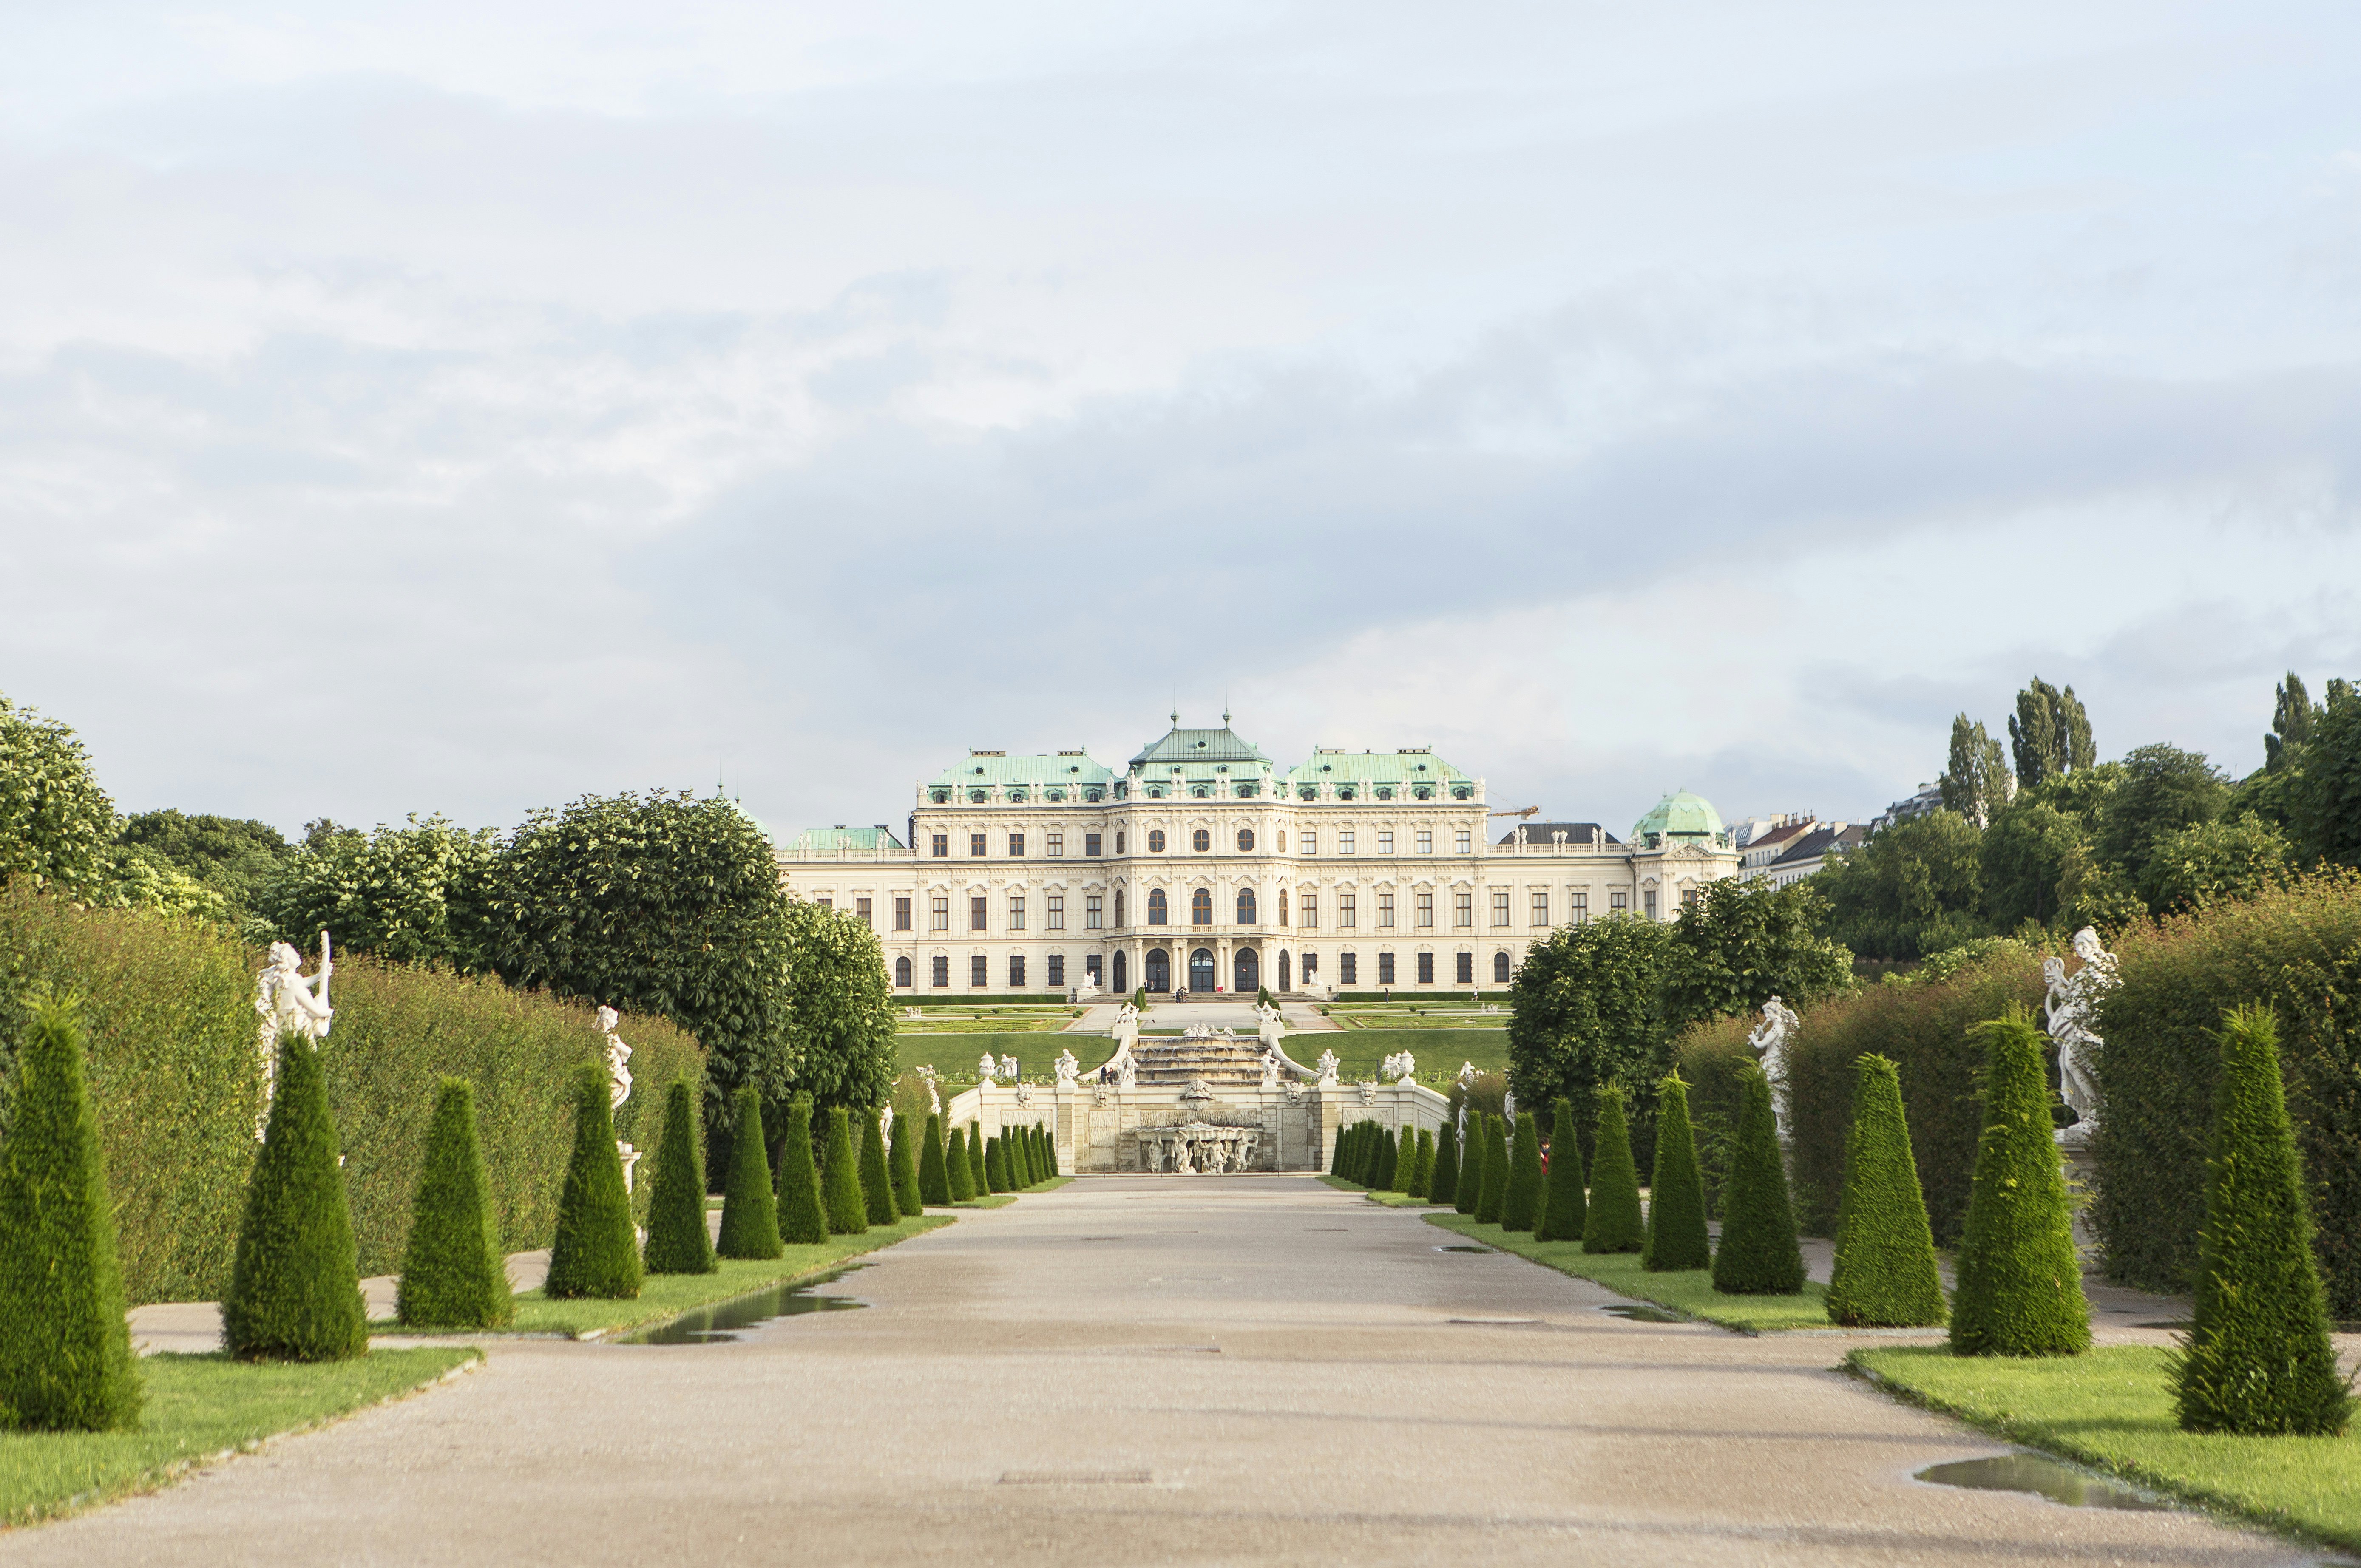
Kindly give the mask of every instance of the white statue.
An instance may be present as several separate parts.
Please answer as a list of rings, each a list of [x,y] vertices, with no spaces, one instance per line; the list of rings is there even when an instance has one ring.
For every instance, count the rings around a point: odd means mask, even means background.
[[[2072,946],[2082,965],[2070,977],[2065,974],[2062,959],[2053,957],[2044,960],[2044,973],[2048,987],[2048,1030],[2058,1049],[2061,1095],[2079,1118],[2072,1127],[2059,1129],[2055,1135],[2059,1143],[2084,1144],[2095,1133],[2100,1114],[2098,1090],[2091,1067],[2090,1053],[2104,1042],[2093,1026],[2101,1000],[2120,984],[2116,959],[2103,948],[2094,928],[2086,926],[2073,936]]]
[[[1194,1174],[1194,1169],[1191,1157],[1191,1146],[1185,1138],[1176,1138],[1173,1145],[1171,1165],[1174,1172],[1180,1174]]]
[[[1015,1092],[1017,1104],[1021,1107],[1029,1107],[1032,1102],[1031,1086],[1020,1081],[1016,1082]]]
[[[1316,1064],[1318,1084],[1324,1088],[1334,1088],[1339,1083],[1339,1059],[1334,1050],[1323,1050]]]
[[[1010,1055],[1003,1055],[1000,1058],[1000,1075],[1014,1082],[1020,1077],[1018,1059]]]
[[[607,1058],[610,1075],[610,1109],[620,1108],[629,1097],[632,1087],[632,1080],[626,1065],[631,1054],[631,1048],[620,1040],[616,1031],[620,1021],[620,1014],[610,1006],[601,1005],[596,1009],[597,1021],[607,1046]]]
[[[1145,1165],[1150,1173],[1161,1173],[1163,1166],[1163,1146],[1160,1139],[1146,1138],[1141,1141]]]
[[[1258,1004],[1256,1010],[1258,1036],[1267,1049],[1276,1050],[1284,1036],[1285,1030],[1283,1015],[1279,1008],[1272,1004]]]
[[[1111,1033],[1117,1044],[1118,1054],[1137,1046],[1139,1028],[1139,1009],[1127,999],[1119,1006]]]
[[[254,1006],[258,1015],[258,1047],[262,1076],[262,1094],[256,1124],[257,1141],[263,1139],[274,1094],[279,1038],[284,1032],[301,1035],[316,1049],[328,1036],[334,1014],[329,995],[333,964],[330,936],[323,929],[317,974],[307,979],[301,974],[302,956],[290,943],[271,943],[264,969],[259,972]]]
[[[1415,1069],[1414,1055],[1407,1050],[1387,1056],[1381,1065],[1381,1076],[1394,1080],[1399,1083],[1408,1083],[1413,1080]]]
[[[942,1109],[939,1090],[939,1082],[936,1069],[929,1064],[915,1069],[927,1088],[929,1102],[930,1113],[939,1117]]]
[[[1261,1076],[1260,1087],[1267,1091],[1279,1087],[1279,1058],[1273,1053],[1267,1051],[1260,1058]]]
[[[1463,1091],[1470,1087],[1477,1072],[1471,1061],[1463,1060],[1463,1065],[1456,1076],[1455,1081]]]
[[[1079,1070],[1079,1061],[1069,1047],[1061,1051],[1054,1065],[1057,1083],[1062,1088],[1070,1088],[1074,1085]]]
[[[1761,1051],[1760,1064],[1772,1087],[1777,1136],[1784,1143],[1789,1140],[1789,1115],[1785,1094],[1787,1086],[1786,1043],[1800,1023],[1800,1017],[1775,992],[1763,1004],[1763,1023],[1748,1036],[1749,1045]]]
[[[988,1050],[979,1058],[979,1082],[988,1085],[994,1082],[998,1070],[997,1059]]]
[[[1117,1088],[1127,1091],[1136,1088],[1137,1063],[1127,1052],[1123,1052],[1115,1058],[1116,1079]]]
[[[1373,1104],[1375,1100],[1377,1085],[1374,1081],[1365,1080],[1356,1085],[1360,1100],[1364,1105]]]

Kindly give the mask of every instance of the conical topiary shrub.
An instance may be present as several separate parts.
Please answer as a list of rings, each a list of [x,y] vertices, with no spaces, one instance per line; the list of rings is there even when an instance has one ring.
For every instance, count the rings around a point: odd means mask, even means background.
[[[929,1113],[921,1143],[917,1176],[920,1205],[947,1206],[952,1200],[939,1113]]]
[[[323,1362],[359,1355],[367,1350],[367,1318],[358,1286],[357,1254],[323,1071],[313,1047],[301,1036],[289,1033],[280,1040],[277,1084],[262,1149],[252,1170],[228,1292],[222,1304],[225,1346],[238,1357]],[[635,1244],[628,1249],[634,1277],[638,1266]],[[598,1105],[605,1107],[603,1077]]]
[[[633,1299],[642,1289],[642,1272],[631,1208],[613,1132],[609,1097],[609,1076],[603,1064],[585,1062],[576,1069],[576,1135],[561,1190],[550,1262],[543,1288],[547,1298]]]
[[[1369,1185],[1378,1191],[1392,1190],[1398,1172],[1400,1153],[1394,1134],[1390,1129],[1384,1129],[1378,1135],[1377,1157]]]
[[[1472,1109],[1467,1112],[1462,1150],[1462,1162],[1455,1187],[1455,1212],[1473,1216],[1480,1205],[1486,1138],[1484,1114]]]
[[[1903,1327],[1940,1324],[1946,1309],[1926,1206],[1915,1165],[1896,1065],[1881,1055],[1858,1058],[1856,1095],[1837,1222],[1836,1251],[1825,1307],[1831,1321],[1848,1326]]]
[[[1791,1294],[1801,1291],[1806,1277],[1777,1132],[1772,1085],[1758,1067],[1743,1073],[1740,1111],[1733,1133],[1719,1242],[1712,1262],[1714,1288],[1726,1294]]]
[[[1455,1127],[1447,1118],[1436,1132],[1434,1148],[1427,1188],[1427,1196],[1430,1202],[1444,1206],[1452,1206],[1455,1200],[1459,1157]]]
[[[485,1329],[503,1326],[513,1318],[513,1296],[506,1275],[473,1108],[472,1086],[465,1079],[445,1078],[428,1130],[410,1232],[398,1280],[396,1317],[406,1327],[424,1329]]]
[[[686,1078],[674,1082],[667,1091],[664,1129],[653,1164],[643,1266],[648,1274],[700,1274],[715,1272],[719,1266],[707,1226],[704,1163],[699,1144],[695,1092]]]
[[[1554,1103],[1546,1200],[1535,1231],[1536,1241],[1579,1241],[1583,1237],[1587,1215],[1583,1168],[1570,1100],[1561,1096]]]
[[[896,1118],[891,1133],[888,1154],[888,1170],[898,1216],[916,1215],[923,1211],[924,1201],[920,1190],[918,1162],[919,1130],[911,1117],[902,1116]]]
[[[972,1202],[977,1193],[973,1164],[970,1158],[964,1129],[954,1126],[949,1130],[945,1154],[946,1178],[951,1203]]]
[[[1636,1173],[1620,1090],[1611,1083],[1601,1083],[1595,1090],[1596,1136],[1582,1241],[1585,1254],[1639,1252],[1644,1245],[1645,1234]]]
[[[1435,1165],[1436,1152],[1433,1130],[1422,1128],[1417,1134],[1418,1163],[1411,1194],[1422,1200],[1429,1200]]]
[[[987,1137],[984,1142],[985,1187],[989,1192],[996,1194],[1008,1191],[1010,1184],[1005,1154],[1000,1137]]]
[[[864,1115],[859,1168],[866,1218],[871,1224],[884,1226],[895,1223],[899,1216],[892,1187],[880,1114],[873,1112]]]
[[[799,1094],[790,1102],[786,1130],[780,1158],[777,1183],[777,1226],[783,1244],[815,1245],[827,1242],[830,1232],[821,1192],[821,1183],[814,1157],[811,1126],[813,1105],[808,1095]]]
[[[2075,1355],[2090,1348],[2091,1334],[2059,1150],[2055,1143],[2041,1033],[2018,1006],[2005,1016],[1976,1026],[1988,1050],[1983,1080],[1983,1122],[1958,1261],[1949,1342],[1957,1354]]]
[[[766,1133],[763,1121],[759,1091],[751,1085],[740,1088],[734,1098],[738,1124],[731,1144],[731,1159],[725,1188],[717,1249],[720,1256],[736,1259],[773,1259],[783,1255],[782,1237],[774,1192],[765,1151]]]
[[[1487,1114],[1484,1119],[1485,1134],[1484,1170],[1475,1218],[1481,1223],[1499,1223],[1503,1213],[1509,1174],[1509,1160],[1505,1124],[1501,1117]]]
[[[1328,1175],[1342,1177],[1345,1155],[1349,1145],[1349,1128],[1339,1132],[1333,1146]]]
[[[1653,1271],[1705,1269],[1711,1265],[1711,1248],[1701,1176],[1686,1101],[1686,1084],[1675,1072],[1663,1080],[1659,1087],[1657,1140],[1642,1257],[1643,1268]]]
[[[1029,1189],[1038,1179],[1033,1166],[1031,1128],[1020,1128],[1016,1131],[1010,1145],[1010,1151],[1013,1160],[1012,1171],[1013,1186],[1019,1190]]]
[[[1054,1179],[1061,1175],[1055,1137],[1048,1129],[1043,1128],[1040,1142],[1043,1171],[1046,1179]]]
[[[1349,1146],[1345,1157],[1344,1174],[1345,1179],[1366,1186],[1369,1173],[1370,1152],[1369,1136],[1371,1123],[1356,1123],[1348,1132]]]
[[[848,1108],[831,1105],[829,1109],[829,1137],[822,1178],[822,1202],[830,1234],[862,1234],[868,1230],[867,1204],[859,1173],[858,1160]]]
[[[137,1427],[144,1391],[126,1328],[126,1298],[95,1117],[87,1089],[84,1044],[74,1009],[62,999],[45,993],[36,999],[16,1055],[15,1100],[8,1138],[0,1146],[0,1426],[53,1431],[126,1430]]]
[[[1501,1223],[1504,1231],[1532,1231],[1543,1193],[1538,1126],[1532,1112],[1520,1112],[1517,1120],[1514,1146],[1510,1154],[1509,1171],[1504,1190]]]
[[[989,1194],[991,1190],[984,1156],[983,1139],[979,1122],[970,1124],[966,1142],[971,1172],[972,1196],[979,1198]]]
[[[2284,1095],[2274,1014],[2265,1007],[2244,1007],[2226,1014],[2220,1037],[2223,1052],[2191,1332],[2173,1368],[2179,1421],[2185,1431],[2331,1436],[2344,1431],[2354,1406],[2349,1383],[2341,1376],[2312,1245],[2312,1223]]]

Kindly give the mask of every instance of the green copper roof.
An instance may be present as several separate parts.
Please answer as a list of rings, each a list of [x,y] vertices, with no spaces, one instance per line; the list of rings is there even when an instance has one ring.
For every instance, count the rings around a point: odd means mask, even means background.
[[[983,786],[1016,784],[1104,784],[1114,776],[1111,771],[1080,751],[1046,755],[1008,755],[998,752],[972,752],[963,762],[948,768],[929,783],[936,785]]]
[[[1713,806],[1703,798],[1684,790],[1669,793],[1633,827],[1630,841],[1636,847],[1653,847],[1669,841],[1722,843],[1726,838],[1724,824]]]
[[[1251,762],[1268,765],[1269,761],[1255,747],[1225,726],[1218,729],[1182,729],[1176,726],[1162,738],[1148,744],[1128,764],[1132,771],[1150,770],[1167,773],[1175,766],[1194,772],[1200,764]]]
[[[869,850],[883,848],[898,850],[904,847],[890,830],[882,827],[853,828],[840,827],[805,830],[786,848],[791,850],[812,852],[830,852],[844,849]]]
[[[1300,798],[1314,798],[1323,784],[1351,791],[1353,797],[1472,799],[1475,789],[1469,776],[1422,747],[1380,752],[1322,749],[1286,775],[1287,784]]]

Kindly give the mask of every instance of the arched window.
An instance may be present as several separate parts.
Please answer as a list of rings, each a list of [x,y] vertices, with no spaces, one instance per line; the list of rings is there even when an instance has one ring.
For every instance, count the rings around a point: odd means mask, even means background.
[[[1236,923],[1243,926],[1249,926],[1257,923],[1256,897],[1253,890],[1241,888],[1236,895]]]
[[[1193,849],[1198,852],[1205,852],[1210,850],[1211,837],[1209,830],[1202,828],[1194,831],[1192,839]]]
[[[1215,990],[1217,970],[1213,953],[1208,949],[1201,948],[1193,950],[1190,957],[1189,987],[1192,992],[1210,992]]]
[[[900,988],[909,988],[912,983],[912,966],[910,959],[906,956],[896,959],[895,968],[895,984]]]
[[[1237,847],[1240,852],[1245,853],[1253,851],[1255,845],[1255,834],[1251,828],[1241,828],[1236,834]]]
[[[1160,889],[1151,889],[1148,894],[1148,924],[1151,926],[1160,926],[1168,923],[1168,908],[1165,892]]]
[[[1240,993],[1257,991],[1260,988],[1258,956],[1253,948],[1239,950],[1234,959],[1234,990]]]
[[[1493,977],[1495,983],[1509,983],[1511,979],[1511,965],[1510,954],[1505,951],[1496,953],[1493,967]]]
[[[1150,948],[1144,957],[1144,988],[1154,992],[1166,992],[1171,990],[1170,956],[1165,948]]]
[[[1150,853],[1163,852],[1165,847],[1165,835],[1161,829],[1153,829],[1149,832],[1148,842]]]
[[[1282,948],[1278,959],[1278,975],[1279,988],[1282,992],[1290,989],[1290,960],[1289,952]]]
[[[1283,888],[1279,893],[1279,924],[1282,928],[1290,924],[1289,893]],[[1282,955],[1282,968],[1284,965],[1284,955]]]
[[[1198,926],[1211,926],[1213,919],[1213,909],[1210,890],[1199,887],[1192,894],[1191,903],[1192,924]]]
[[[1119,949],[1113,954],[1111,970],[1112,977],[1112,990],[1119,995],[1129,991],[1127,970],[1127,955],[1125,950]]]

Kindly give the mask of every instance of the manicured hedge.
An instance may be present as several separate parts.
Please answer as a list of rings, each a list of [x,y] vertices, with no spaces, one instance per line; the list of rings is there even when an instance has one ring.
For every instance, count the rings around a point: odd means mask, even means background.
[[[254,1142],[260,1081],[252,1000],[261,957],[222,927],[135,912],[82,910],[17,887],[0,892],[0,1058],[13,1058],[31,988],[45,981],[81,994],[91,1082],[130,1302],[220,1299],[226,1290]],[[590,1007],[443,972],[339,958],[331,989],[335,1021],[320,1058],[340,1140],[362,1275],[394,1273],[402,1259],[439,1080],[456,1076],[471,1083],[503,1251],[547,1246],[573,1131],[567,1070],[580,1061],[603,1061],[604,1048]],[[680,1075],[702,1080],[703,1054],[690,1037],[657,1017],[631,1015],[620,1025],[637,1087],[615,1116],[618,1135],[646,1147],[656,1142],[665,1085]]]

